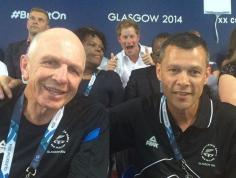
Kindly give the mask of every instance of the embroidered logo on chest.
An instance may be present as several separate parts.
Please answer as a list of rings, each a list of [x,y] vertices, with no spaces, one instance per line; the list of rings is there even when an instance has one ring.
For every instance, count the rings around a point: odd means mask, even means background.
[[[215,167],[214,161],[215,161],[218,154],[218,150],[216,146],[212,144],[208,144],[204,146],[201,152],[201,157],[203,162],[200,162],[197,164],[209,167]]]
[[[50,149],[51,148],[55,149],[52,151],[53,150],[48,150],[47,153],[66,153],[66,151],[64,149],[67,143],[69,142],[70,138],[68,133],[66,132],[68,131],[63,130],[62,133],[61,133],[56,137],[55,138],[51,143],[50,145]]]

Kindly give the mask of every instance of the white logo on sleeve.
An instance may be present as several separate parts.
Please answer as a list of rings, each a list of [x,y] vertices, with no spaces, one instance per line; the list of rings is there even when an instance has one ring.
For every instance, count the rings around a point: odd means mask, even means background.
[[[158,145],[160,144],[158,144],[155,136],[153,136],[146,141],[146,145],[149,146],[156,148],[158,148]]]
[[[5,141],[6,140],[2,140],[0,143],[0,154],[3,153],[4,153],[6,144]]]

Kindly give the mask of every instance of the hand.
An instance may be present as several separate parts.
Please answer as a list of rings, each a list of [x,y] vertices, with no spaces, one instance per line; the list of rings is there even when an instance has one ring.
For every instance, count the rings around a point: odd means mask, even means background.
[[[8,76],[0,76],[0,98],[2,101],[5,97],[6,95],[8,98],[12,98],[12,89],[19,85],[19,84],[23,82],[21,80],[12,78]]]
[[[117,66],[117,57],[112,53],[111,52],[111,56],[110,60],[108,60],[107,66],[107,70],[111,70],[114,71]]]
[[[142,53],[141,55],[142,61],[143,59],[144,64],[149,65],[155,65],[155,63],[154,63],[150,53],[149,54],[148,48],[145,48],[145,53]]]

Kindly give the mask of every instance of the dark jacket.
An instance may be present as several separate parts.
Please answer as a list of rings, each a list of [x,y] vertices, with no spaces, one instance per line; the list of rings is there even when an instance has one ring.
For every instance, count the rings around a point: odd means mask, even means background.
[[[133,70],[129,79],[129,80],[125,89],[125,98],[126,100],[131,99],[136,97],[147,96],[148,96],[155,93],[160,93],[160,82],[157,78],[156,72],[156,68],[155,66],[151,66],[149,67]]]

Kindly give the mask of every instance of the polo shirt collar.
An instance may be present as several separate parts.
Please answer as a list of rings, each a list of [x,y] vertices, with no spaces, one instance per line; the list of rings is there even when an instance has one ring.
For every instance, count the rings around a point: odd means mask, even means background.
[[[209,128],[212,123],[213,113],[214,108],[213,107],[213,102],[206,93],[206,92],[203,91],[203,93],[200,99],[200,101],[198,113],[197,118],[193,125],[194,126],[198,128]]]
[[[213,112],[213,102],[206,93],[204,90],[200,98],[199,108],[197,114],[198,112],[197,118],[193,124],[192,126],[199,128],[208,128],[212,124]],[[167,106],[167,109],[168,115],[172,124],[176,125],[177,124],[173,123],[173,119],[171,114]],[[163,122],[164,122],[162,117],[162,119],[160,119],[161,124]]]

